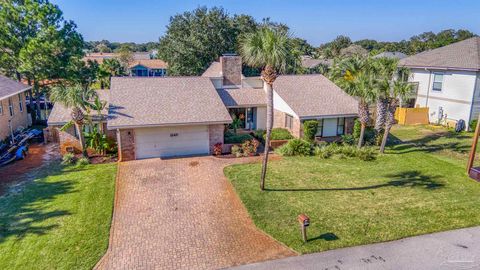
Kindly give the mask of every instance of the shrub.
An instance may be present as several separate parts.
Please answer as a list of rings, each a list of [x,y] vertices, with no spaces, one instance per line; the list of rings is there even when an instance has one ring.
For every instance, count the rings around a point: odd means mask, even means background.
[[[233,145],[231,149],[231,153],[237,157],[241,157],[243,154],[242,155],[242,150],[240,146],[236,145]]]
[[[242,144],[242,151],[244,156],[251,156],[256,154],[259,143],[257,140],[253,139],[252,140],[246,141]]]
[[[289,140],[294,138],[288,129],[282,128],[273,128],[271,134],[271,140]],[[266,134],[262,136],[265,140]]]
[[[287,156],[307,156],[311,155],[311,148],[312,146],[310,142],[300,139],[292,139],[286,144],[278,148],[277,151],[280,155]]]
[[[344,156],[345,157],[355,157],[357,156],[358,148],[354,146],[341,146],[343,147],[339,147],[338,152]]]
[[[349,134],[345,135],[342,135],[341,138],[344,145],[355,145],[356,141],[353,135]]]
[[[74,163],[75,161],[75,155],[72,153],[65,153],[67,154],[63,155],[61,164],[64,165],[70,165]]]
[[[224,144],[220,143],[216,143],[213,148],[213,154],[217,156],[221,155],[222,153],[222,145]]]
[[[224,143],[227,144],[243,143],[244,142],[253,139],[253,138],[251,135],[247,134],[234,134],[230,132],[226,132],[224,135]]]
[[[314,150],[314,155],[324,159],[327,159],[333,156],[334,153],[333,153],[329,147],[325,146],[316,146]]]
[[[78,160],[76,163],[77,166],[82,166],[90,164],[90,162],[88,158],[84,157],[83,157],[79,159]]]
[[[363,147],[359,149],[357,149],[357,157],[362,160],[365,161],[370,161],[375,160],[377,156],[377,152],[375,148],[371,147]]]
[[[478,121],[477,119],[470,121],[469,126],[470,131],[475,131]]]
[[[355,119],[354,123],[353,132],[352,134],[354,138],[358,140],[360,138],[361,128],[361,124],[359,120],[357,119]]]
[[[318,128],[318,121],[314,120],[308,120],[303,123],[303,130],[305,139],[311,142],[312,142],[315,140],[315,136],[317,132]]]
[[[264,141],[264,139],[266,131],[261,129],[260,129],[253,131],[253,137],[254,137],[258,140],[262,142]]]

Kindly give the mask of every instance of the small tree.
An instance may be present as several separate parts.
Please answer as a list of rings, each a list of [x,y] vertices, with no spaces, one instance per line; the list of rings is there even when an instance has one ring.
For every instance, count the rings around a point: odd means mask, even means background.
[[[311,142],[313,142],[315,139],[315,135],[317,134],[318,128],[318,121],[316,120],[308,120],[303,123],[303,131],[305,139]]]

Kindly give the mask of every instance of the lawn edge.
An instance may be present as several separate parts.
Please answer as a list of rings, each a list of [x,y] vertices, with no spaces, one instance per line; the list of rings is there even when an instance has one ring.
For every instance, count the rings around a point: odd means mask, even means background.
[[[118,183],[120,168],[120,162],[117,162],[117,166],[115,178],[114,189],[115,189],[114,194],[113,206],[112,209],[110,227],[109,234],[109,238],[108,245],[103,255],[102,256],[93,267],[92,269],[94,270],[99,269],[106,260],[107,257],[110,251],[113,244],[113,236],[115,228],[114,224],[116,220],[115,217],[115,212],[117,207],[118,201],[118,187]]]

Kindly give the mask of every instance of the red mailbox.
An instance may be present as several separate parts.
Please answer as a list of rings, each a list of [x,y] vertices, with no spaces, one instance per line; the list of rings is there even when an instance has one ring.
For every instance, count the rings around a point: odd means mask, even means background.
[[[305,243],[307,242],[307,238],[306,227],[308,227],[310,224],[310,218],[305,214],[301,214],[298,216],[298,220],[300,224],[300,228],[301,230],[303,242]]]
[[[307,215],[303,214],[301,214],[298,216],[298,220],[301,225],[306,227],[310,225],[310,219]]]

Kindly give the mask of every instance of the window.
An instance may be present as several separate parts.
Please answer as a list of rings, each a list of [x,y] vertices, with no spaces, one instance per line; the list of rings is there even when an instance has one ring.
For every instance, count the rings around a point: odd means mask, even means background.
[[[323,119],[319,119],[318,122],[319,124],[318,125],[317,134],[314,136],[318,137],[322,137],[323,135]]]
[[[0,99],[0,115],[3,115],[3,103]]]
[[[285,127],[291,129],[292,129],[293,125],[293,116],[286,114],[285,117]]]
[[[338,118],[337,121],[337,135],[344,135],[345,118]]]
[[[13,116],[14,114],[14,110],[13,103],[11,98],[8,99],[8,104],[10,116]]]
[[[19,111],[22,112],[23,112],[23,104],[22,95],[20,94],[18,94],[19,104]]]
[[[443,81],[443,77],[444,75],[440,73],[434,73],[433,85],[432,90],[435,91],[442,91]]]

